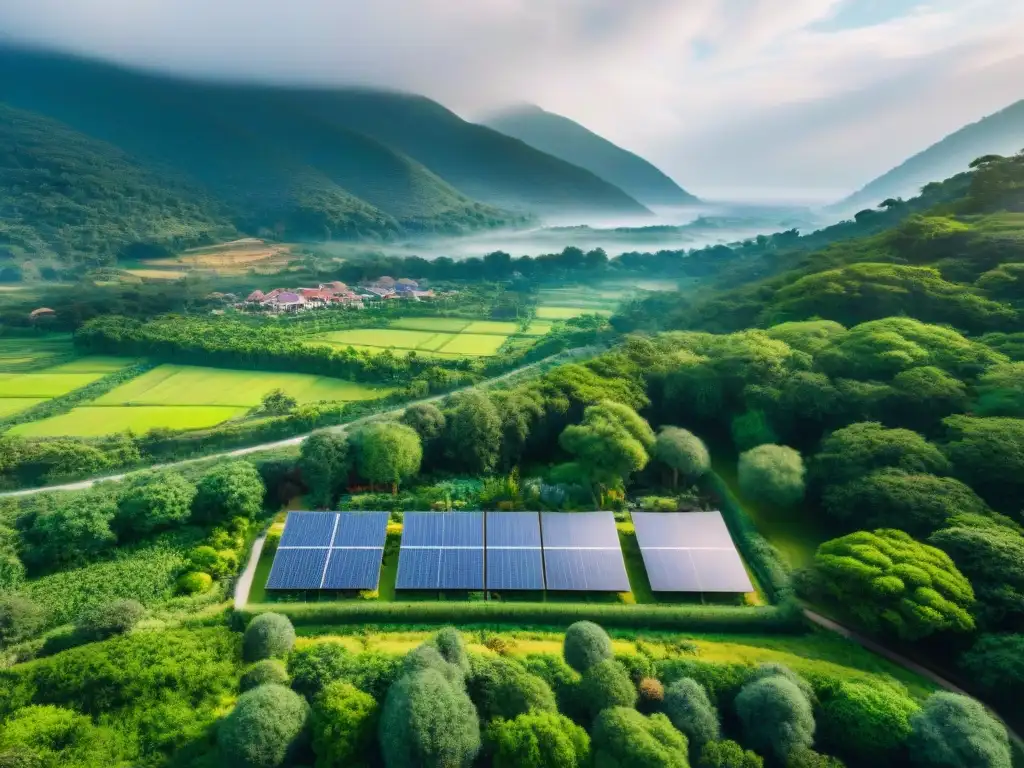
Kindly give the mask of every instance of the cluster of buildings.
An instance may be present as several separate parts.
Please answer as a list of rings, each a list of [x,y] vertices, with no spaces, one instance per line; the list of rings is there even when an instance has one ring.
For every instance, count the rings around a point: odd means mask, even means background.
[[[419,301],[436,297],[433,290],[423,290],[417,281],[407,278],[396,279],[384,275],[373,282],[361,286],[351,287],[340,281],[334,281],[320,285],[316,288],[274,289],[266,293],[256,289],[245,300],[245,306],[276,312],[292,312],[329,307],[336,307],[362,309],[372,302],[400,299]]]

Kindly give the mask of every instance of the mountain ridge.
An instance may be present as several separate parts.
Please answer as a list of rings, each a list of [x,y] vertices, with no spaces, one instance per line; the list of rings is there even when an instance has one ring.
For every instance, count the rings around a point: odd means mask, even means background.
[[[646,205],[694,205],[700,202],[698,198],[685,190],[648,160],[617,145],[574,121],[531,104],[523,104],[504,109],[483,120],[482,124],[517,139],[539,150],[584,168],[615,185]]]

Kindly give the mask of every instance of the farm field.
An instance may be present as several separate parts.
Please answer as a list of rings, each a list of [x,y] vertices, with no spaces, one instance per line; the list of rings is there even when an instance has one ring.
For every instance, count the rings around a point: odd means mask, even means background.
[[[322,401],[352,401],[378,398],[389,393],[390,388],[378,388],[343,380],[306,374],[253,371],[167,364],[158,367],[100,397],[93,405],[100,406],[141,405],[164,406],[227,406],[235,408],[250,408],[259,404],[267,392],[279,388],[303,403]]]
[[[153,269],[129,269],[124,272],[135,277],[151,280],[179,280],[185,278],[187,273],[182,271]]]
[[[42,369],[72,359],[75,354],[70,334],[40,338],[0,338],[0,373],[18,372]]]
[[[60,396],[91,383],[96,380],[105,376],[106,372],[72,373],[60,373],[41,372],[37,373],[0,374],[0,398],[22,398],[26,397],[47,399]]]
[[[242,407],[212,406],[81,406],[69,412],[40,421],[20,424],[10,429],[8,433],[25,437],[95,437],[129,431],[142,435],[155,427],[182,430],[207,428],[244,414],[249,409]]]
[[[269,243],[257,238],[244,238],[220,244],[190,249],[172,258],[152,259],[143,260],[141,264],[153,267],[189,267],[195,269],[214,270],[221,274],[244,274],[250,267],[271,268],[280,268],[286,265],[290,255],[290,246],[277,243]]]
[[[40,403],[45,402],[48,398],[16,397],[7,397],[5,398],[0,398],[0,418],[4,418],[21,412]]]

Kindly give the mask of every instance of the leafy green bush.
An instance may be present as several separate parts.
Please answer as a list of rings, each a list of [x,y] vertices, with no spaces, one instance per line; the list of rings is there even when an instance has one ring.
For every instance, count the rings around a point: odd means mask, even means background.
[[[859,532],[826,542],[817,549],[808,583],[811,591],[818,591],[863,625],[873,630],[891,632],[905,639],[919,639],[939,631],[970,631],[975,625],[969,611],[975,599],[970,584],[944,552],[916,541],[902,531],[885,529],[874,532]]]
[[[645,716],[634,710],[623,707],[614,707],[603,710],[595,721],[592,733],[592,747],[596,765],[606,768],[689,768],[686,737],[674,728],[667,718],[661,714]]]
[[[593,718],[602,710],[612,707],[634,707],[637,700],[637,691],[622,665],[612,659],[606,659],[591,666],[583,673],[579,686],[579,700]]]
[[[307,698],[311,700],[331,682],[345,678],[349,669],[352,655],[344,646],[336,643],[319,643],[295,650],[288,656],[287,670],[292,682],[292,688]],[[400,663],[400,659],[395,662]]]
[[[532,712],[521,714],[510,720],[499,719],[492,722],[487,731],[487,740],[492,751],[494,768],[586,768],[590,763],[590,738],[585,730],[564,716],[554,712]]]
[[[262,479],[257,469],[251,463],[244,461],[233,461],[217,465],[202,476],[197,486],[197,492],[192,505],[193,514],[197,520],[208,522],[216,522],[234,517],[255,518],[262,508],[265,491]]]
[[[720,738],[720,728],[718,712],[710,700],[703,686],[691,678],[683,678],[670,684],[665,693],[664,712],[675,727],[686,736],[691,749],[691,754],[701,754],[704,746]]]
[[[114,635],[128,633],[145,616],[145,607],[137,601],[124,599],[94,606],[84,613],[76,624],[81,635],[100,640]]]
[[[580,621],[574,623],[566,630],[563,642],[563,654],[566,662],[577,671],[582,673],[595,664],[612,657],[613,652],[610,638],[601,626],[589,621]]]
[[[1024,634],[981,635],[971,649],[961,659],[960,664],[971,680],[984,693],[992,697],[996,702],[1017,703],[1024,692]]]
[[[544,680],[527,672],[524,666],[514,659],[486,655],[472,657],[471,671],[467,681],[467,689],[482,719],[488,721],[499,717],[508,720],[530,712],[557,712],[555,695]]]
[[[241,694],[231,713],[225,718],[218,731],[218,742],[225,764],[234,768],[273,768],[286,765],[288,760],[302,748],[308,736],[307,730],[310,708],[306,701],[296,693],[280,685],[266,684]]]
[[[695,764],[695,768],[764,768],[764,762],[762,758],[752,751],[744,750],[742,746],[732,740],[710,741],[704,745]]]
[[[480,749],[481,740],[477,713],[469,697],[461,687],[454,685],[438,670],[429,668],[401,676],[388,690],[380,720],[379,739],[385,765],[390,768],[469,768]]]
[[[793,682],[779,675],[773,675],[750,683],[743,687],[735,702],[736,711],[742,725],[745,743],[761,753],[773,755],[781,762],[785,762],[792,753],[803,748],[809,748],[814,740],[815,724],[811,705],[807,698]]]
[[[862,764],[877,766],[905,764],[904,745],[911,732],[910,718],[918,709],[917,703],[903,692],[883,685],[852,682],[842,682],[837,685],[829,687],[822,697],[818,720],[819,744],[829,752]]]
[[[762,500],[771,505],[784,507],[794,505],[804,497],[804,464],[799,452],[786,446],[767,444],[762,444],[745,452],[739,457],[738,472],[738,480],[742,493],[749,499]]]
[[[929,768],[1010,768],[1012,764],[1009,742],[1005,728],[988,714],[980,703],[967,697],[947,692],[938,692],[930,696],[923,707],[911,717],[911,734],[908,741],[909,751],[915,764]]]
[[[312,710],[313,748],[317,755],[317,768],[355,768],[369,764],[373,750],[379,712],[379,707],[375,699],[346,682],[336,681],[327,685],[315,699]]]
[[[191,506],[196,493],[196,487],[175,471],[159,473],[143,473],[130,477],[119,498],[116,522],[118,530],[135,535],[144,535],[155,530],[176,526],[185,523],[191,514]]]
[[[771,677],[781,677],[796,685],[812,705],[817,703],[816,695],[813,687],[809,682],[786,666],[776,662],[769,662],[758,665],[755,669],[747,678],[746,682],[748,683]]]
[[[711,467],[710,455],[703,441],[691,432],[678,427],[666,426],[659,431],[653,447],[653,457],[668,466],[673,474],[673,488],[677,487],[680,474],[686,480],[692,482],[705,474]]]
[[[295,631],[288,617],[275,613],[265,613],[257,616],[251,621],[245,631],[243,646],[246,660],[251,661],[286,656],[292,649],[295,639]]]
[[[60,707],[46,705],[25,707],[17,711],[0,726],[0,765],[12,768],[90,768],[94,766],[123,764],[121,749],[112,730],[94,725],[89,717]]]
[[[186,595],[202,594],[209,590],[213,584],[213,578],[210,574],[198,571],[190,571],[181,575],[176,582],[176,588],[179,593]]]
[[[447,661],[433,645],[423,644],[406,654],[402,660],[401,669],[403,675],[410,675],[425,670],[433,670],[439,672],[446,680],[454,685],[461,687],[465,684],[465,675],[460,667]]]
[[[453,627],[442,628],[435,636],[434,643],[441,656],[449,663],[457,667],[464,675],[470,672],[470,661],[461,634]]]
[[[43,628],[47,620],[46,612],[44,608],[28,598],[17,595],[6,595],[0,594],[0,648],[15,644],[31,637]]]
[[[275,659],[266,659],[253,663],[243,674],[239,683],[239,688],[242,693],[262,685],[269,684],[287,686],[289,682],[288,673],[283,663]]]

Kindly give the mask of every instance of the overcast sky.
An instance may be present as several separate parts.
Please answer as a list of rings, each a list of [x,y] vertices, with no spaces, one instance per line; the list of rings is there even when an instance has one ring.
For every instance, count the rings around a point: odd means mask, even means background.
[[[708,198],[831,200],[848,193],[944,135],[1024,97],[1024,0],[511,0],[0,0],[0,31],[12,38],[183,73],[276,81],[382,85],[425,93],[469,118],[508,103],[528,101],[577,120],[614,141],[648,157],[688,189]]]

